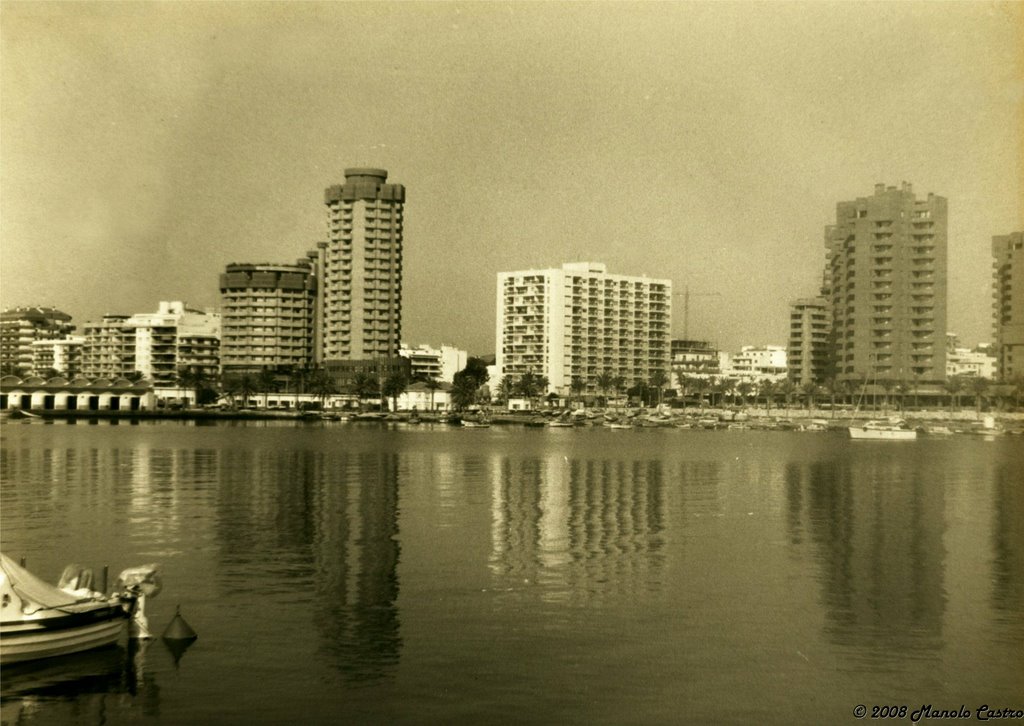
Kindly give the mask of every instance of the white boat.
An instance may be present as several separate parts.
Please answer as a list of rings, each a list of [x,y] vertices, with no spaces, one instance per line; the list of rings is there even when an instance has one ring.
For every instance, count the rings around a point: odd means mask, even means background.
[[[485,421],[480,421],[464,420],[460,423],[463,427],[472,428],[489,428],[491,424]]]
[[[868,421],[860,426],[849,426],[850,439],[863,440],[912,440],[917,438],[917,431],[906,427],[902,421],[896,420],[888,421]]]
[[[159,585],[155,567],[132,568],[121,573],[114,594],[104,594],[91,590],[91,572],[75,567],[66,568],[59,587],[45,582],[0,552],[0,665],[64,655],[102,647],[116,643],[132,620],[134,628],[145,628],[144,598],[158,593]],[[133,637],[149,637],[148,630],[136,631]]]

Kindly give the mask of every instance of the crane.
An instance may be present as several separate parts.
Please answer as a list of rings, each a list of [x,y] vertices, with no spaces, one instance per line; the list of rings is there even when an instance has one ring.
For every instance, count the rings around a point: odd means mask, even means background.
[[[684,324],[683,339],[689,340],[688,330],[689,310],[689,300],[691,295],[688,284],[682,293],[673,293],[673,297],[683,296],[684,300],[683,312],[684,320]],[[694,296],[705,296],[709,297],[716,296],[721,296],[721,292],[705,292],[701,293],[693,293]]]

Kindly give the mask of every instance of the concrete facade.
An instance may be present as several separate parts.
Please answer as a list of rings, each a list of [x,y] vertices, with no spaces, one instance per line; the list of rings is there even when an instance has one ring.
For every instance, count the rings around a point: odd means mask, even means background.
[[[255,372],[262,369],[301,368],[309,366],[313,361],[314,328],[317,291],[315,266],[311,260],[301,260],[294,264],[229,264],[220,276],[221,318],[220,364],[222,371],[232,373]]]
[[[32,345],[33,357],[33,374],[41,376],[50,370],[56,370],[61,376],[74,377],[81,373],[81,357],[85,339],[83,336],[70,336],[60,339],[35,341]]]
[[[106,315],[99,321],[83,324],[82,375],[91,378],[117,378],[132,375],[135,371],[135,349],[134,330],[124,327],[129,315]]]
[[[5,310],[0,314],[0,365],[5,373],[16,374],[20,372],[27,375],[32,372],[33,360],[33,350],[32,345],[35,341],[59,339],[71,334],[75,329],[70,315],[51,307],[18,307]]]
[[[134,332],[134,369],[158,385],[177,380],[180,369],[188,367],[198,368],[209,378],[215,378],[219,372],[219,351],[221,324],[220,315],[188,308],[182,301],[160,301],[157,312],[133,315],[124,321],[124,328]]]
[[[739,382],[759,383],[765,381],[779,381],[787,377],[787,350],[784,346],[766,345],[764,346],[743,346],[740,352],[734,354],[720,353],[721,377]]]
[[[874,195],[836,204],[836,224],[826,227],[825,244],[829,255],[826,282],[834,335],[834,362],[837,379],[859,382],[870,379],[912,383],[942,382],[945,378],[945,357],[947,261],[947,199],[930,193],[926,199],[917,200],[909,182],[900,187],[876,185]]]
[[[788,378],[798,385],[819,384],[825,381],[830,372],[830,362],[831,328],[828,304],[823,297],[797,299],[790,304],[790,324],[787,356]]]
[[[468,360],[468,352],[454,347],[442,345],[440,349],[435,349],[425,345],[414,348],[404,345],[399,352],[400,356],[410,361],[410,375],[414,378],[431,378],[448,383],[452,383],[455,374],[465,368]]]
[[[994,236],[992,243],[994,263],[994,336],[999,380],[1009,381],[1024,374],[1024,232],[1016,232],[1008,235]]]
[[[314,355],[317,361],[348,361],[395,357],[400,346],[401,326],[404,185],[386,183],[387,171],[380,169],[353,168],[345,170],[345,184],[328,187],[324,192],[328,216],[328,236],[310,256],[317,261],[319,279],[317,305],[318,329]]]
[[[626,389],[642,382],[647,383],[656,371],[669,375],[671,311],[672,290],[670,280],[609,274],[602,263],[568,263],[559,268],[498,273],[497,278],[496,365],[501,378],[510,377],[515,381],[528,372],[547,376],[550,390],[568,396],[574,378],[582,380],[587,394],[601,393],[597,378],[603,374],[623,377]]]

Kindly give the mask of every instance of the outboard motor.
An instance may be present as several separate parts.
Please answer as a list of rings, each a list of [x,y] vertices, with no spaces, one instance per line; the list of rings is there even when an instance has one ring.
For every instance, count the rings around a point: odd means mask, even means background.
[[[154,597],[162,590],[162,583],[157,565],[152,564],[125,569],[120,573],[115,588],[125,597],[134,602],[131,624],[129,630],[129,637],[137,639],[148,639],[152,637],[149,629],[148,620],[145,615],[145,601],[147,597]]]

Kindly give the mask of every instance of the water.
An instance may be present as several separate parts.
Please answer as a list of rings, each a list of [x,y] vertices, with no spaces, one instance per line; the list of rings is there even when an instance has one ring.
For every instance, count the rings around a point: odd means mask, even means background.
[[[179,606],[200,639],[176,655],[161,639],[3,672],[4,724],[282,724],[286,723],[775,724],[852,722],[857,704],[976,709],[983,705],[1024,709],[1024,442],[1019,437],[922,439],[914,442],[850,442],[839,434],[795,432],[501,428],[480,429],[370,424],[46,424],[36,421],[3,425],[1,539],[3,551],[54,582],[69,561],[112,570],[152,562],[161,564],[166,588],[147,608],[158,636]]]

